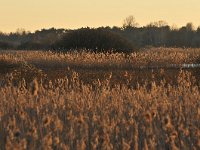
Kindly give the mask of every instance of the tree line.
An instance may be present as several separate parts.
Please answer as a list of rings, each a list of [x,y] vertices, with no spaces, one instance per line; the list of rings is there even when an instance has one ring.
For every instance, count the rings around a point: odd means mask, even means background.
[[[105,51],[109,50],[118,51],[129,51],[149,46],[158,47],[185,47],[200,48],[200,27],[195,30],[192,23],[188,23],[184,26],[180,28],[173,28],[168,25],[164,22],[155,22],[139,28],[132,18],[127,18],[121,28],[116,26],[112,27],[86,28],[82,28],[74,30],[66,29],[56,29],[54,28],[38,30],[33,33],[24,30],[20,30],[14,33],[5,34],[1,32],[0,35],[0,49],[16,49],[23,50],[21,49],[40,50],[59,50],[88,49],[96,51]]]

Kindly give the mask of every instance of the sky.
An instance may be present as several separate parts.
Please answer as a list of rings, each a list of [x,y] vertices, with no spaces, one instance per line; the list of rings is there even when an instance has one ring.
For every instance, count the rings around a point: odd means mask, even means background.
[[[32,32],[39,29],[52,27],[59,28],[73,29],[83,27],[117,26],[122,26],[124,19],[132,14],[141,27],[151,22],[162,20],[164,20],[171,26],[177,25],[177,27],[180,27],[187,24],[185,23],[192,22],[197,28],[200,24],[200,0],[0,0],[0,31],[5,32],[13,32],[17,29],[22,28]]]

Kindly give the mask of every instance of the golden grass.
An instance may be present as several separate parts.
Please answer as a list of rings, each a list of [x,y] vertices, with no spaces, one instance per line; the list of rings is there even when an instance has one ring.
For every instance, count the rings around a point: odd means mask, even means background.
[[[57,66],[56,59],[65,64],[69,63],[68,57],[75,60],[70,62],[75,63],[87,60],[89,64],[95,65],[95,57],[99,54],[93,54],[87,59],[84,58],[86,53],[60,54],[54,54],[50,52],[18,52],[6,53],[4,51],[0,58],[6,60],[10,58],[13,62],[22,63],[24,74],[36,77],[31,83],[22,78],[18,79],[17,84],[14,76],[16,72],[7,75],[6,78],[0,80],[0,149],[98,149],[142,149],[200,149],[200,97],[199,88],[193,78],[190,72],[180,71],[177,77],[177,84],[173,85],[169,83],[164,79],[158,83],[154,77],[151,83],[141,85],[130,82],[132,75],[125,71],[122,76],[127,80],[122,85],[118,80],[114,80],[114,73],[110,72],[105,73],[104,78],[100,80],[98,78],[89,84],[85,84],[80,77],[82,75],[68,69],[70,75],[60,79],[58,78],[53,81],[45,81],[45,75],[39,72],[33,64],[39,61],[39,63],[47,63],[47,65],[54,60]],[[191,50],[191,53],[186,50],[180,50],[180,54],[183,52],[184,61],[196,61],[197,54],[200,50]],[[106,60],[106,53],[100,61],[114,62],[118,60],[122,60],[118,64],[125,63],[125,56],[118,54],[107,55],[111,58],[114,57],[115,59]],[[168,58],[164,54],[164,49],[160,55],[157,48],[154,56],[154,52],[142,52],[146,57],[152,55],[151,61],[159,55]],[[165,74],[164,70],[160,70],[160,75]],[[137,84],[136,88],[132,88],[131,84]],[[136,53],[138,59],[143,57]],[[171,49],[165,49],[170,53]],[[115,55],[121,55],[118,59]],[[89,74],[86,78],[92,78]],[[59,57],[64,57],[60,61]],[[174,60],[169,59],[169,63]],[[176,53],[179,55],[179,49]],[[179,63],[183,60],[179,59]]]
[[[122,68],[126,66],[132,67],[143,66],[155,65],[157,66],[161,65],[163,66],[169,64],[195,63],[200,57],[200,49],[192,49],[170,48],[153,48],[149,49],[144,49],[138,52],[134,52],[127,56],[127,55],[120,53],[111,54],[99,53],[98,54],[94,53],[84,52],[84,51],[80,53],[76,52],[58,53],[54,53],[50,51],[0,51],[0,61],[5,61],[9,62],[16,63],[22,62],[34,65],[44,67],[42,68],[49,67],[56,67],[77,66],[81,67],[85,66],[89,67],[93,66],[98,67],[96,66],[109,67],[115,67]]]
[[[12,77],[7,80],[5,85],[0,88],[0,148],[3,149],[64,149],[175,149],[199,149],[200,130],[199,126],[200,122],[200,95],[198,87],[193,85],[190,80],[191,74],[187,72],[180,72],[178,80],[178,86],[174,86],[163,84],[157,85],[153,81],[151,87],[141,86],[138,85],[137,89],[131,89],[124,85],[123,86],[117,85],[111,88],[109,83],[112,78],[107,78],[104,83],[99,81],[93,86],[89,85],[85,85],[79,80],[79,76],[75,72],[72,78],[57,79],[55,83],[42,84],[35,79],[29,86],[25,81],[21,81],[18,86],[12,86]]]

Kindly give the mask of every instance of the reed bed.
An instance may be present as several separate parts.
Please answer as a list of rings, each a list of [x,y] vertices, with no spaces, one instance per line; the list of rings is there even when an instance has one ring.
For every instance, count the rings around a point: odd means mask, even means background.
[[[3,75],[0,79],[0,149],[34,149],[89,150],[102,149],[127,150],[131,149],[138,150],[173,149],[171,150],[186,149],[196,150],[200,149],[200,94],[199,90],[200,80],[196,80],[191,72],[180,70],[175,78],[175,85],[168,76],[176,76],[167,73],[164,69],[158,70],[155,75],[155,70],[150,70],[150,80],[146,81],[148,76],[145,76],[143,71],[136,77],[137,71],[133,74],[129,71],[115,72],[107,70],[105,72],[99,71],[93,74],[83,69],[78,72],[66,67],[70,64],[78,66],[116,66],[121,67],[129,65],[139,65],[166,64],[197,63],[199,59],[200,49],[195,49],[153,48],[149,50],[143,50],[129,55],[121,54],[99,54],[84,52],[80,53],[76,52],[59,53],[36,51],[0,51],[1,70],[5,69]],[[45,67],[51,69],[56,76],[49,80],[43,69]],[[64,75],[60,78],[52,68],[65,67],[62,71]],[[85,81],[92,79],[91,83]],[[97,75],[101,74],[101,78]]]
[[[0,96],[0,149],[98,149],[122,149],[126,150],[131,149],[194,149],[196,150],[200,148],[200,97],[199,88],[193,84],[190,73],[181,71],[178,77],[178,86],[173,86],[162,81],[158,86],[155,82],[152,82],[150,87],[146,85],[138,85],[136,89],[129,88],[127,85],[116,85],[113,87],[109,86],[112,79],[112,73],[103,81],[96,80],[93,85],[84,85],[79,78],[79,74],[74,71],[71,78],[58,79],[53,82],[43,83],[43,81],[35,79],[30,85],[25,80],[21,80],[18,85],[14,85],[12,74],[5,80],[1,81]]]
[[[158,66],[160,65],[163,66],[171,64],[197,63],[199,63],[200,53],[200,49],[192,49],[170,48],[152,48],[148,49],[143,49],[137,52],[134,52],[128,55],[121,53],[94,53],[86,51],[78,52],[55,53],[51,51],[0,51],[0,61],[7,62],[14,64],[19,64],[17,63],[23,62],[34,65],[40,67],[46,68],[47,67],[51,68],[54,67],[64,67],[68,66],[72,67],[74,66],[83,67],[85,66],[90,67],[95,66],[93,67],[98,67],[98,66],[107,68],[110,67],[122,68],[125,67],[134,67],[155,65]]]

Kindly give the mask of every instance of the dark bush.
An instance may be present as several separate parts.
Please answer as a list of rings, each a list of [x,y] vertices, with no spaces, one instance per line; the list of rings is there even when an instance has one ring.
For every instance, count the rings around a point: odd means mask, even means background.
[[[43,44],[38,42],[35,42],[29,41],[27,42],[21,43],[18,47],[18,49],[25,50],[32,50],[45,49],[48,47]]]
[[[58,50],[60,49],[67,50],[72,50],[76,49],[77,50],[82,49],[86,49],[91,50],[95,52],[107,52],[111,51],[116,52],[131,52],[133,49],[134,48],[132,43],[130,42],[125,38],[118,34],[111,31],[106,30],[102,29],[97,29],[81,28],[83,29],[73,30],[75,31],[70,31],[64,35],[62,39],[55,43],[54,48],[54,49]]]
[[[8,42],[2,41],[0,41],[0,48],[1,50],[12,49],[13,48],[13,44]]]

